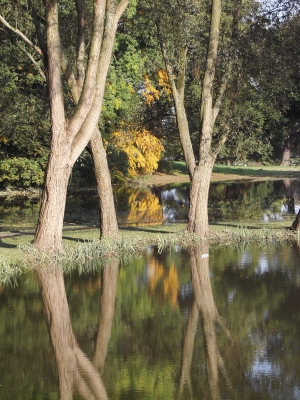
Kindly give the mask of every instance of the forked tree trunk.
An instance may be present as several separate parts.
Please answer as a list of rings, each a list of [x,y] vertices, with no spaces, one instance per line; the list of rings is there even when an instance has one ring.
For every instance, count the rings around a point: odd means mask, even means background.
[[[59,13],[58,0],[46,0],[46,19],[48,80],[51,115],[51,148],[48,167],[46,174],[44,191],[38,225],[34,241],[34,245],[41,250],[56,251],[62,247],[62,230],[68,180],[74,163],[87,145],[97,127],[102,107],[106,78],[110,62],[118,22],[130,0],[121,0],[118,4],[109,1],[95,0],[93,10],[93,24],[90,45],[90,51],[83,85],[77,85],[72,78],[72,69],[66,68],[69,74],[68,84],[74,85],[74,92],[77,91],[77,106],[72,116],[68,120],[65,115],[63,89],[61,75],[61,68],[64,64],[64,56],[61,50],[61,46],[59,26]],[[116,225],[111,223],[110,231],[116,231]],[[78,61],[83,62],[82,56]]]

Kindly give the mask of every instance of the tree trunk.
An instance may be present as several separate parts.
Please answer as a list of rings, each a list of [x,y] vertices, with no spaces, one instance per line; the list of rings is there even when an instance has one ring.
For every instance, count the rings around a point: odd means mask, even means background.
[[[72,167],[69,156],[70,150],[68,143],[60,141],[62,142],[52,145],[48,163],[40,209],[39,217],[33,244],[38,248],[50,251],[55,251],[60,249],[62,245],[62,232],[68,183]],[[56,150],[52,148],[56,146]]]
[[[205,163],[197,166],[193,175],[191,183],[190,200],[190,204],[188,220],[187,231],[191,233],[195,233],[202,237],[209,237],[208,206],[208,201],[210,182],[212,171],[213,166],[212,162],[210,163]]]
[[[283,144],[283,154],[281,164],[281,166],[289,166],[290,164],[290,158],[291,154],[290,147],[290,143],[289,139],[286,139]]]
[[[99,200],[100,228],[100,238],[107,236],[113,238],[117,238],[119,235],[118,226],[114,202],[110,171],[108,167],[107,158],[101,135],[98,129],[96,129],[89,143],[94,163],[96,181]]]

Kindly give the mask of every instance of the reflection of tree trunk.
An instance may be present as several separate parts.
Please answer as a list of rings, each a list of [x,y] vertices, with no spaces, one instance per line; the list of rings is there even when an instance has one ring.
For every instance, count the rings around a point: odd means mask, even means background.
[[[287,199],[288,211],[290,213],[295,213],[294,200],[293,188],[290,179],[284,179],[283,182],[285,195]]]
[[[208,381],[212,399],[219,399],[220,395],[218,385],[218,365],[220,356],[216,336],[215,328],[216,310],[210,282],[209,271],[209,259],[206,255],[209,251],[209,244],[203,244],[189,250],[190,256],[191,267],[194,292],[198,308],[202,315],[203,330],[206,349],[207,369]]]
[[[194,294],[198,308],[202,315],[202,322],[206,351],[207,369],[208,381],[212,399],[220,399],[220,395],[218,382],[220,369],[226,381],[228,386],[230,386],[224,362],[220,354],[217,341],[215,325],[217,321],[229,339],[231,340],[230,333],[220,319],[215,305],[210,281],[209,270],[209,260],[208,256],[209,252],[209,244],[205,243],[189,249]]]
[[[35,270],[41,291],[46,317],[48,327],[57,363],[59,379],[60,400],[68,400],[73,398],[74,388],[84,398],[89,400],[96,399],[108,399],[106,391],[99,375],[91,363],[80,349],[75,338],[72,328],[70,318],[62,271],[58,269],[47,269],[42,267]]]
[[[295,230],[300,230],[300,208],[297,214],[296,218],[293,223],[291,227],[291,230],[297,231]]]
[[[102,271],[102,284],[101,305],[99,317],[99,322],[97,338],[93,362],[96,368],[102,373],[107,353],[108,345],[111,333],[111,329],[113,320],[117,283],[119,260],[118,258],[112,258],[109,263],[109,265],[104,265]]]
[[[197,328],[199,313],[196,301],[194,301],[191,312],[189,316],[188,323],[185,333],[184,341],[182,358],[181,367],[181,372],[179,384],[179,389],[178,397],[179,399],[182,395],[185,383],[188,387],[190,394],[191,399],[192,397],[192,388],[190,378],[190,371],[193,353],[194,343]]]

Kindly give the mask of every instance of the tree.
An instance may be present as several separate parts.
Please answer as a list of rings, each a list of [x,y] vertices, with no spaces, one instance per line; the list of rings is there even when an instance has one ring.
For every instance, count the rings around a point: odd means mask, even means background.
[[[187,230],[206,237],[209,233],[207,207],[210,179],[215,160],[227,137],[229,129],[226,125],[221,135],[213,143],[216,120],[223,102],[225,92],[232,74],[232,70],[236,54],[234,50],[238,34],[238,26],[241,10],[241,2],[237,1],[230,5],[221,19],[221,1],[213,0],[210,11],[196,1],[189,2],[184,5],[169,1],[167,7],[161,8],[157,2],[153,10],[163,57],[165,64],[172,92],[183,152],[187,165],[191,183],[189,219]],[[190,129],[185,102],[185,93],[187,78],[194,78],[195,85],[193,89],[201,93],[198,108],[198,127],[199,131],[197,153],[193,152],[192,133]],[[222,29],[222,45],[219,51],[219,30]],[[227,102],[227,112],[229,112],[232,105],[229,98]],[[231,90],[231,101],[234,97],[235,89],[234,86]],[[206,56],[200,55],[204,48],[207,49]],[[169,16],[164,10],[168,10]],[[216,71],[217,62],[219,67]]]
[[[27,2],[35,25],[41,48],[37,46],[16,28],[14,28],[0,15],[0,20],[7,27],[12,30],[44,58],[49,91],[51,118],[51,145],[41,204],[39,219],[34,240],[34,244],[37,248],[55,251],[61,248],[63,220],[68,182],[73,165],[89,141],[94,157],[97,161],[96,176],[101,192],[99,196],[101,205],[101,210],[105,209],[101,216],[106,219],[107,231],[116,234],[117,226],[115,218],[109,173],[107,166],[105,150],[98,129],[98,122],[101,111],[107,73],[113,48],[115,35],[119,20],[130,0],[121,0],[120,2],[95,0],[92,5],[93,13],[91,24],[91,37],[88,57],[85,61],[85,49],[84,32],[87,28],[84,23],[83,2],[80,0],[76,1],[78,20],[78,32],[76,68],[76,75],[64,51],[59,16],[63,19],[63,14],[68,7],[72,8],[71,3],[66,3],[66,7],[59,8],[58,0],[48,0],[45,7],[46,25],[45,34],[47,38],[46,48],[43,47],[41,20],[31,2]],[[77,107],[67,116],[64,101],[64,96],[61,69],[62,69]]]
[[[299,113],[299,59],[298,42],[300,22],[299,2],[275,2],[263,5],[251,26],[248,36],[248,52],[244,58],[244,67],[248,72],[255,95],[263,105],[262,112],[265,120],[264,129],[264,134],[268,139],[273,148],[272,159],[283,165],[289,165],[292,152],[297,156],[299,141],[296,134],[300,118]],[[275,9],[264,10],[269,6]]]

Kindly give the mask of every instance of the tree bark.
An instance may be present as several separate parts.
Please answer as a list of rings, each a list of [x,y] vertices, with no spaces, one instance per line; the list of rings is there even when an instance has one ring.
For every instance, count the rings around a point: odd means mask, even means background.
[[[190,199],[190,205],[188,219],[187,231],[191,233],[195,233],[202,237],[209,237],[208,203],[210,182],[213,166],[213,161],[211,158],[210,162],[199,164],[196,168],[191,180]]]
[[[35,234],[34,245],[38,248],[53,252],[61,249],[62,243],[62,239],[63,223],[67,190],[70,175],[72,168],[71,164],[68,163],[69,160],[65,153],[58,152],[60,154],[54,153],[50,154],[42,196],[39,217]]]
[[[280,165],[284,167],[288,167],[290,165],[291,153],[291,148],[290,144],[289,139],[286,139],[283,144],[283,150],[281,163]]]
[[[113,192],[111,181],[111,177],[108,165],[107,158],[101,135],[98,129],[96,129],[89,143],[90,148],[92,153],[92,157],[94,162],[95,174],[99,199],[100,230],[100,237],[102,238],[106,236],[113,238],[117,238],[119,234],[117,219],[114,201]]]

